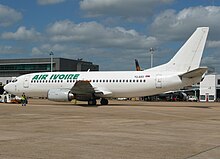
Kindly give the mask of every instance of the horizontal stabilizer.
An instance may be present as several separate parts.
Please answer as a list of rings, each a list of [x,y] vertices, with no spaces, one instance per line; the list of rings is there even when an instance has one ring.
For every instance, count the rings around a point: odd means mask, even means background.
[[[207,67],[202,67],[195,69],[186,73],[179,75],[180,78],[189,78],[200,77],[198,76],[202,77],[203,75],[208,69]]]

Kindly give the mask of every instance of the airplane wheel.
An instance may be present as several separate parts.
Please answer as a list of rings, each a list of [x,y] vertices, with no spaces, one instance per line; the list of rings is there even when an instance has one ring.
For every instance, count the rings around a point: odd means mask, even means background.
[[[88,105],[96,105],[96,100],[95,99],[91,99],[88,101]]]
[[[104,98],[102,98],[100,102],[102,106],[103,105],[108,105],[108,100]]]

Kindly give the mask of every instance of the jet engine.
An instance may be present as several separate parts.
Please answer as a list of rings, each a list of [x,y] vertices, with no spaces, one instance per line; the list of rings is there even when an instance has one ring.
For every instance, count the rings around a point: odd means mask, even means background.
[[[48,100],[60,102],[72,101],[70,100],[74,99],[74,94],[71,93],[69,89],[50,89],[48,92],[48,96],[47,94]]]

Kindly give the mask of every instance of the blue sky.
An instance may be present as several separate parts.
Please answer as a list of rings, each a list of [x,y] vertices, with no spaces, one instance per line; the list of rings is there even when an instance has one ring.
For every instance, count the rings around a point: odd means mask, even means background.
[[[202,61],[202,65],[215,67],[216,71],[220,73],[219,53],[220,45],[220,2],[216,0],[114,0],[15,0],[0,0],[0,58],[24,58],[49,57],[49,52],[53,51],[56,57],[60,57],[76,59],[81,58],[99,65],[101,70],[134,70],[134,58],[138,59],[143,68],[150,68],[150,55],[149,50],[151,47],[155,48],[154,65],[158,65],[168,61],[195,30],[199,26],[206,26],[210,27],[210,32]]]

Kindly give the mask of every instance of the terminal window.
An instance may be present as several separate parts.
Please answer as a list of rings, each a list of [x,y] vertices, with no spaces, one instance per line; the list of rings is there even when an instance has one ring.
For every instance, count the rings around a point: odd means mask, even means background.
[[[49,72],[50,68],[50,64],[16,64],[14,65],[0,65],[0,70],[48,70]]]

